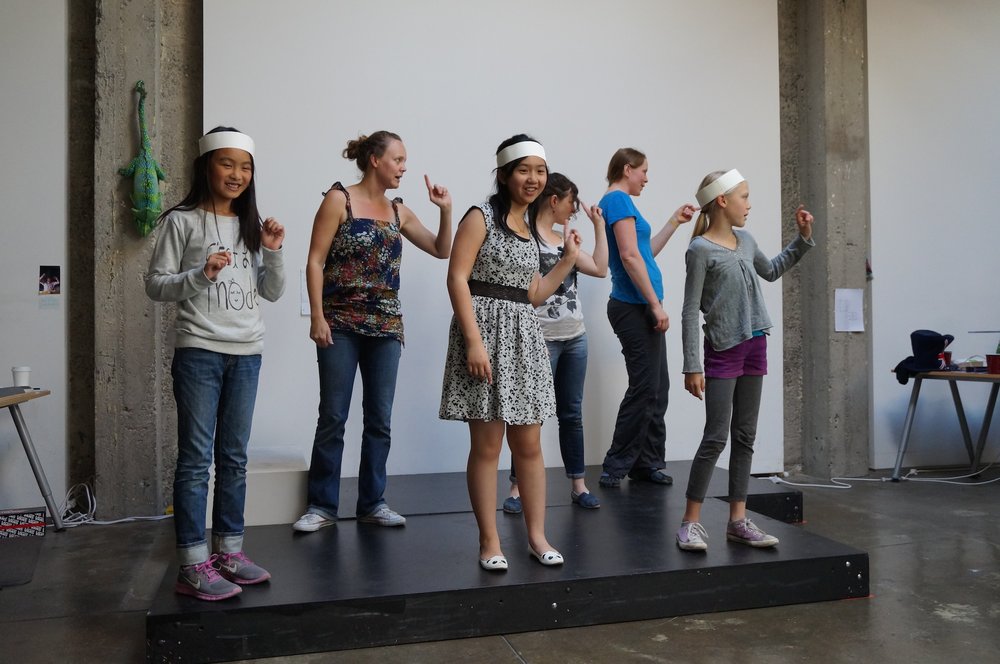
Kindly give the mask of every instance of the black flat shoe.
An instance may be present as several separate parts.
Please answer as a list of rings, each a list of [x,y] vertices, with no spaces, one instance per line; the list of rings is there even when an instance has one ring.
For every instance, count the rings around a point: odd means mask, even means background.
[[[673,485],[673,478],[665,473],[658,469],[643,471],[636,471],[630,472],[628,476],[631,481],[641,481],[654,483],[664,485]]]

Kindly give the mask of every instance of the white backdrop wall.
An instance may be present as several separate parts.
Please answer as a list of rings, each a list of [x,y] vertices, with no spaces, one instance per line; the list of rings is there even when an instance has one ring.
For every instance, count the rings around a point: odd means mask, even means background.
[[[956,359],[995,351],[1000,334],[968,334],[973,330],[1000,330],[1000,290],[997,286],[995,248],[999,235],[996,216],[997,156],[1000,152],[1000,90],[995,64],[1000,60],[1000,5],[992,0],[962,0],[943,4],[934,0],[910,0],[904,4],[888,0],[868,0],[868,16],[871,176],[874,355],[874,440],[870,450],[872,467],[888,467],[894,464],[912,381],[904,388],[888,370],[910,353],[909,333],[921,327],[956,336],[951,348]],[[948,387],[944,382],[925,381],[904,467],[968,463]],[[973,437],[979,432],[989,389],[984,385],[963,384],[960,388]],[[997,458],[997,427],[993,427],[984,458]]]
[[[527,132],[545,143],[551,170],[564,172],[579,184],[584,200],[595,201],[604,193],[607,162],[617,147],[635,146],[648,154],[650,184],[636,205],[657,229],[682,202],[690,201],[705,172],[738,166],[751,182],[753,207],[749,228],[767,252],[779,252],[779,140],[776,3],[629,0],[612,5],[567,0],[491,2],[466,0],[353,2],[305,1],[279,4],[262,0],[205,2],[205,126],[233,125],[256,138],[258,196],[262,214],[276,216],[287,226],[286,258],[291,283],[282,301],[263,304],[268,331],[251,450],[285,446],[306,458],[311,448],[318,400],[315,349],[308,337],[309,317],[300,315],[298,279],[305,262],[312,219],[324,192],[333,181],[356,182],[359,173],[340,153],[349,139],[384,128],[400,133],[407,145],[409,172],[398,193],[434,229],[438,211],[427,200],[422,174],[448,186],[454,198],[455,224],[467,208],[489,195],[496,145],[514,133]],[[401,293],[407,339],[400,366],[389,468],[391,474],[464,470],[468,447],[467,426],[437,419],[450,306],[445,286],[446,262],[432,259],[408,244],[404,250]],[[610,282],[580,277],[591,352],[585,397],[586,462],[601,463],[627,381],[619,346],[604,313]],[[665,274],[666,306],[672,325],[667,337],[672,386],[668,414],[668,461],[692,458],[705,420],[702,404],[682,390],[680,312],[684,276],[683,257],[690,231],[685,228],[657,258]],[[779,323],[771,335],[770,378],[765,384],[755,472],[782,469],[782,337]],[[344,475],[356,475],[361,427],[360,394],[356,392],[347,433]],[[554,420],[542,429],[546,465],[561,466]],[[780,285],[765,287],[773,320],[782,321]],[[590,224],[580,223],[586,246],[593,246]]]
[[[311,443],[318,389],[307,319],[299,316],[295,278],[305,259],[309,229],[321,192],[334,180],[354,181],[358,174],[338,153],[355,134],[388,127],[404,135],[410,154],[410,173],[399,192],[430,225],[437,219],[420,182],[425,171],[452,188],[457,215],[487,194],[495,145],[512,133],[528,130],[547,145],[552,164],[575,179],[589,201],[603,194],[606,161],[615,148],[633,144],[651,157],[650,185],[637,205],[657,225],[681,202],[690,199],[701,175],[716,168],[740,167],[754,186],[750,229],[769,252],[779,249],[776,3],[622,2],[610,19],[605,5],[570,2],[488,4],[480,1],[424,3],[297,2],[281,8],[261,0],[214,0],[205,6],[206,124],[232,123],[256,135],[261,155],[258,174],[262,209],[289,225],[288,254],[292,284],[284,300],[266,307],[269,335],[253,448],[284,446],[306,457]],[[968,335],[973,329],[1000,329],[998,294],[987,247],[997,239],[996,223],[976,208],[994,189],[1000,97],[990,63],[999,60],[1000,6],[990,0],[912,1],[868,1],[872,206],[875,434],[870,457],[874,468],[893,464],[909,391],[887,371],[909,352],[908,333],[922,326],[956,335],[956,358],[992,351],[1000,335]],[[9,384],[10,365],[30,364],[34,382],[54,393],[23,408],[57,500],[66,492],[66,304],[72,295],[66,265],[67,5],[60,0],[0,4],[0,117],[8,131],[0,132],[0,153],[18,157],[0,161],[0,195],[7,217],[0,266],[0,385]],[[436,420],[449,307],[444,286],[445,265],[406,247],[402,292],[408,340],[401,365],[390,473],[463,469],[468,442],[464,425]],[[586,396],[587,463],[601,462],[625,380],[618,346],[603,314],[609,283],[585,278],[582,287],[592,345]],[[667,282],[668,346],[673,386],[668,414],[668,459],[690,458],[699,436],[704,411],[680,386],[680,301],[684,239],[678,235],[658,258]],[[906,466],[965,461],[950,399],[944,385],[926,384]],[[0,508],[43,504],[9,416],[0,418]],[[780,325],[771,338],[771,378],[766,381],[756,471],[781,469]],[[36,294],[37,268],[44,264],[63,265],[63,296],[42,300]],[[987,390],[966,384],[963,393],[972,431],[978,431]],[[721,70],[736,102],[721,107],[710,102],[710,84]],[[360,419],[353,413],[344,474],[357,467]],[[547,465],[560,465],[554,425],[543,429]],[[778,285],[767,287],[772,319],[781,320]],[[996,426],[985,456],[997,456]],[[250,35],[252,49],[242,45],[234,35]],[[724,33],[709,43],[707,25]]]
[[[66,305],[73,292],[66,269],[67,187],[67,80],[67,3],[63,0],[40,0],[36,2],[0,2],[0,118],[0,198],[4,210],[3,241],[0,245],[0,386],[12,385],[11,365],[27,365],[32,367],[32,384],[51,390],[51,395],[20,406],[57,503],[61,502],[66,490],[67,461],[66,446]],[[5,408],[0,415],[0,509],[39,506],[44,503],[11,418]],[[41,297],[37,294],[40,265],[62,266],[62,295]]]

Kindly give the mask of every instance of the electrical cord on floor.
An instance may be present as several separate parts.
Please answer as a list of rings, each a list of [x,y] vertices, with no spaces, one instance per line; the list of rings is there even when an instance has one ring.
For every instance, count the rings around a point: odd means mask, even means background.
[[[951,484],[962,486],[978,486],[990,484],[1000,481],[1000,477],[994,478],[990,480],[971,482],[959,482],[955,480],[965,479],[977,476],[984,472],[996,464],[997,460],[994,461],[982,468],[964,475],[954,477],[938,478],[920,478],[914,477],[920,472],[913,468],[901,479],[913,482],[927,482]]]
[[[769,476],[767,479],[773,483],[797,487],[836,489],[849,489],[853,487],[845,481],[847,480],[854,481],[870,481],[874,482],[883,481],[877,478],[831,478],[831,484],[801,483],[788,481],[778,476]]]
[[[143,521],[156,521],[170,518],[174,515],[125,517],[121,519],[106,521],[96,519],[97,500],[90,487],[84,483],[80,483],[73,486],[68,490],[64,501],[60,508],[64,528],[71,528],[83,525],[108,525],[128,522]],[[75,498],[74,494],[81,494]]]
[[[1000,477],[987,480],[972,482],[963,482],[957,481],[977,476],[988,470],[1000,460],[1000,456],[985,466],[967,474],[953,477],[937,478],[920,478],[916,477],[920,471],[911,468],[906,474],[900,477],[900,481],[938,483],[952,484],[966,487],[987,485],[1000,481]],[[854,477],[830,477],[831,484],[802,483],[790,482],[777,475],[766,478],[773,483],[797,487],[836,489],[850,489],[854,486],[849,482],[875,482],[880,483],[893,481],[891,477],[872,478]]]

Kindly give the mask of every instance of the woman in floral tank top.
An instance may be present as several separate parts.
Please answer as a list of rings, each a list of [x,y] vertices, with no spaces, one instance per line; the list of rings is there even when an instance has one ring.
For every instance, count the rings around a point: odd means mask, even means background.
[[[385,191],[398,188],[406,167],[406,150],[398,134],[382,131],[350,141],[342,156],[355,161],[363,176],[358,183],[345,188],[338,182],[327,192],[314,220],[306,270],[311,317],[310,338],[316,343],[320,383],[319,413],[308,479],[307,511],[292,526],[297,531],[312,532],[337,521],[344,434],[356,372],[360,367],[364,397],[364,422],[356,511],[359,521],[389,526],[405,525],[405,518],[389,508],[385,500],[386,464],[390,446],[390,423],[403,330],[398,291],[403,236],[420,249],[437,258],[448,259],[451,249],[451,199],[446,187],[434,185],[424,176],[430,201],[441,210],[437,234],[431,232],[399,198],[389,200]]]

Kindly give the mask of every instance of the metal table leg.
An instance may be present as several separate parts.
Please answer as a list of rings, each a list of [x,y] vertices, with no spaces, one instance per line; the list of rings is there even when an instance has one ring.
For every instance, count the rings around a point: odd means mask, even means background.
[[[891,479],[895,482],[899,482],[902,462],[907,445],[911,430],[922,381],[921,377],[915,377],[908,408],[904,423],[903,431],[901,440],[893,473]]]
[[[985,414],[978,440],[977,445],[970,472],[975,472],[978,470],[986,441],[998,395],[998,390],[1000,390],[1000,383],[993,383],[991,389]]]
[[[61,516],[51,494],[51,490],[37,455],[25,422],[17,404],[8,407],[10,411],[16,428],[26,453],[33,472],[57,531],[64,530]]]
[[[952,395],[964,442],[971,463],[974,459],[974,455],[971,436],[966,416],[959,392],[957,382],[953,380],[949,380],[948,382]]]

